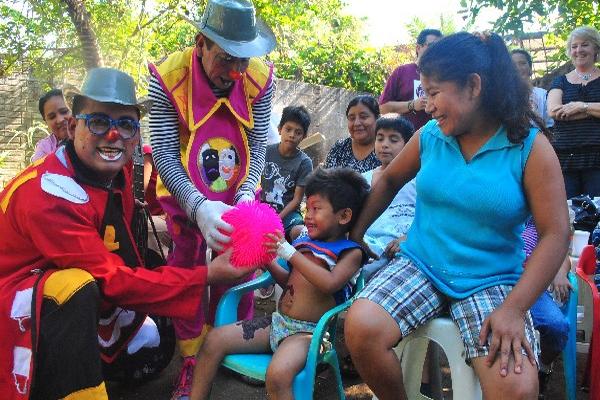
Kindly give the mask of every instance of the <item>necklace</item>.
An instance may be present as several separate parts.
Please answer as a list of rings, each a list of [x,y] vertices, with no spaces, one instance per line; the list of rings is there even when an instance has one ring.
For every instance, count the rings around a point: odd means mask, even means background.
[[[575,72],[578,77],[583,81],[586,82],[590,80],[592,76],[596,71],[598,69],[595,67],[588,73],[581,73],[575,69]]]

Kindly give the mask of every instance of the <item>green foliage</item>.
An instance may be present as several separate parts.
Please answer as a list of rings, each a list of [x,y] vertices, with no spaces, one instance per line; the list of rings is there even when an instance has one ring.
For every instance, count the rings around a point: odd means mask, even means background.
[[[432,25],[425,22],[422,18],[415,16],[411,20],[406,27],[411,37],[416,39],[419,34],[423,29],[430,28],[438,29],[445,35],[451,34],[456,32],[457,28],[453,18],[449,15],[439,14],[439,23]]]
[[[255,0],[258,15],[274,30],[278,43],[276,50],[268,58],[276,65],[276,73],[280,77],[374,93],[380,92],[388,74],[390,61],[396,57],[392,49],[378,50],[368,46],[360,20],[343,12],[343,0]],[[174,51],[193,44],[196,29],[184,20],[181,15],[198,20],[206,0],[190,2],[179,0],[82,0],[90,16],[105,65],[122,69],[133,75],[143,89],[147,73],[146,62],[159,60]],[[81,47],[63,0],[5,0],[0,5],[0,76],[9,74],[23,64],[32,68],[35,76],[48,83],[44,89],[59,83],[66,70],[82,77],[85,71]]]
[[[549,32],[545,37],[547,45],[554,45],[562,50],[552,55],[551,60],[562,62],[567,61],[567,56],[563,50],[565,41],[572,29],[579,26],[588,25],[600,29],[600,6],[598,1],[560,0],[461,0],[461,6],[473,22],[484,8],[494,8],[502,11],[502,15],[494,23],[493,30],[499,33],[507,35],[512,34],[517,36],[525,32],[525,28],[527,24],[535,23],[540,25],[543,31]]]

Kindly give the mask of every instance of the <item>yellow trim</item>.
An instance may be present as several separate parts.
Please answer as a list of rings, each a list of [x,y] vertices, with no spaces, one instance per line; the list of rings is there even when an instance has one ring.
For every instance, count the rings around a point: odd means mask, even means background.
[[[108,400],[108,396],[106,390],[105,384],[103,381],[100,385],[93,387],[82,389],[78,391],[72,393],[63,398],[63,400]]]
[[[247,106],[249,110],[249,118],[250,119],[246,120],[237,113],[227,98],[224,98],[224,103],[229,109],[236,118],[237,121],[248,128],[248,129],[252,129],[254,125],[253,118],[253,110],[251,105],[251,101],[248,96],[246,96],[246,100]]]
[[[30,180],[37,177],[39,171],[33,170],[25,174],[19,176],[9,183],[10,187],[5,193],[4,198],[0,201],[0,206],[3,212],[5,213],[11,198],[14,193],[21,185]]]
[[[86,271],[76,268],[57,270],[50,275],[44,284],[43,293],[44,297],[53,300],[59,305],[61,305],[68,301],[77,291],[87,284],[94,281],[94,279],[92,275]]]
[[[238,122],[238,128],[240,129],[240,133],[244,144],[244,150],[246,154],[247,163],[246,161],[246,163],[244,176],[240,178],[238,178],[238,183],[236,189],[236,190],[240,188],[241,186],[245,181],[249,174],[249,169],[251,160],[250,157],[250,151],[247,137],[246,132],[242,125]]]
[[[196,126],[189,125],[190,127],[190,136],[189,140],[185,150],[183,164],[186,171],[188,171],[189,159],[190,154],[198,128],[208,120],[221,105],[224,99],[218,99],[214,106]],[[192,112],[188,112],[191,121],[193,124],[193,110]],[[189,100],[193,96],[188,96]],[[189,81],[191,82],[191,78]]]
[[[206,337],[208,333],[212,328],[212,326],[205,324],[200,335],[192,339],[178,340],[177,344],[181,355],[185,357],[193,356],[197,354]]]
[[[107,249],[109,252],[113,252],[119,249],[120,247],[120,243],[115,241],[116,237],[116,230],[114,226],[112,225],[107,225],[105,228],[104,239],[103,237],[104,244]]]

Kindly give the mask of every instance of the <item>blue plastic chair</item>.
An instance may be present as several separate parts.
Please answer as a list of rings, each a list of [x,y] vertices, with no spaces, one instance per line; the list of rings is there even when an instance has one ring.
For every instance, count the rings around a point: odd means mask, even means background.
[[[339,365],[337,353],[334,347],[337,322],[338,315],[352,305],[353,298],[333,308],[324,314],[318,322],[312,337],[304,369],[297,374],[293,382],[292,388],[294,399],[312,399],[313,396],[317,365],[324,363],[329,364],[332,368],[336,379],[339,398],[345,400],[345,395]],[[215,320],[215,327],[231,324],[237,321],[237,308],[243,294],[275,283],[270,274],[266,272],[259,277],[251,281],[229,289],[222,297],[217,308]],[[226,356],[222,362],[223,366],[242,375],[264,382],[268,366],[273,354],[231,354]],[[357,280],[356,293],[364,286],[364,279],[362,271]]]
[[[578,290],[577,277],[569,271],[568,276],[572,289],[568,299],[561,309],[563,313],[567,318],[569,322],[569,331],[566,345],[562,353],[564,374],[565,378],[567,400],[576,400],[577,396],[576,373],[576,334],[577,314]]]

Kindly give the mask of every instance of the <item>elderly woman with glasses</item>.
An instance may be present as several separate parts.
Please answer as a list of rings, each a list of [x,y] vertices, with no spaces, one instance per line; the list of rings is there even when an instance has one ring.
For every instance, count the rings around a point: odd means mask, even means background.
[[[555,120],[553,145],[559,158],[565,182],[567,198],[582,194],[588,194],[592,196],[600,196],[600,78],[600,71],[596,66],[600,49],[600,34],[595,28],[583,26],[573,30],[569,36],[566,51],[575,68],[570,72],[555,79],[548,94],[548,110],[551,117]]]

